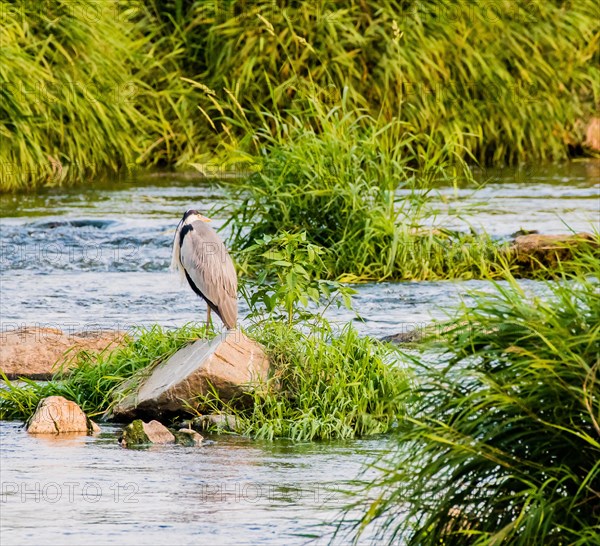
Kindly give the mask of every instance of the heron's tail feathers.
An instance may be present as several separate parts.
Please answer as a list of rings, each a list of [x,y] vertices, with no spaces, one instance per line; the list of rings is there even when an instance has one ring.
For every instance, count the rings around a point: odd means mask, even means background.
[[[238,305],[237,298],[227,298],[220,302],[218,313],[223,322],[227,329],[234,329],[237,323]]]

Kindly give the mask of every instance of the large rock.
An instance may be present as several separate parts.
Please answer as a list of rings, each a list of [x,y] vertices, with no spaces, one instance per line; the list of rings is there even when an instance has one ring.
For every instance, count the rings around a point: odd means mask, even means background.
[[[534,269],[542,265],[548,267],[555,267],[559,261],[569,260],[573,254],[573,250],[584,245],[592,245],[598,248],[598,242],[594,235],[583,232],[578,234],[552,235],[532,234],[517,236],[506,251],[519,265]]]
[[[80,332],[71,334],[65,333],[58,329],[37,327],[23,327],[2,332],[0,348],[0,370],[6,374],[10,380],[20,377],[25,377],[33,379],[49,379],[63,361],[69,367],[69,361],[65,359],[65,352],[71,350],[74,355],[76,351],[83,350],[100,352],[109,346],[121,344],[125,336],[122,332],[110,331],[100,331]]]
[[[130,418],[134,416],[159,417],[165,414],[181,412],[194,405],[194,399],[199,395],[207,394],[214,389],[222,400],[227,400],[267,382],[269,371],[269,363],[262,346],[246,337],[243,333],[237,330],[224,333],[210,341],[200,340],[181,349],[167,360],[156,366],[149,376],[145,379],[113,409],[112,418]],[[127,391],[131,386],[126,383],[122,388]]]
[[[50,434],[73,433],[92,433],[100,431],[99,426],[92,422],[76,403],[61,396],[51,396],[40,400],[38,405],[34,414],[27,425],[27,431],[32,434]]]

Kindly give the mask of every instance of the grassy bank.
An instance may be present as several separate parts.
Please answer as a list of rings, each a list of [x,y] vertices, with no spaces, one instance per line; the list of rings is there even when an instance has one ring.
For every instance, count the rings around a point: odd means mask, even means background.
[[[404,137],[429,138],[434,143],[429,160],[449,142],[457,144],[460,155],[491,164],[566,158],[570,153],[580,153],[585,121],[594,113],[600,99],[595,2],[585,0],[565,7],[562,2],[496,2],[492,3],[432,2],[319,1],[308,4],[290,2],[225,0],[217,2],[158,0],[148,3],[117,0],[100,4],[86,0],[60,1],[47,5],[24,2],[0,2],[2,16],[0,64],[0,160],[2,164],[1,191],[71,183],[157,165],[182,167],[206,162],[216,153],[225,162],[244,153],[255,154],[256,130],[265,114],[283,112],[301,116],[306,96],[332,109],[345,101],[349,108],[381,120],[382,125],[396,120],[403,125]],[[239,105],[246,109],[246,124],[239,122]]]
[[[380,497],[366,508],[363,520],[357,523],[357,530],[371,524],[382,537],[403,536],[402,542],[409,545],[446,544],[595,544],[600,536],[598,493],[600,489],[600,379],[599,372],[600,336],[600,307],[598,263],[593,255],[582,255],[578,260],[579,271],[563,281],[548,283],[545,299],[531,297],[513,283],[497,286],[493,294],[478,294],[471,305],[463,307],[452,330],[441,338],[442,353],[436,366],[419,365],[414,372],[419,379],[414,392],[417,402],[403,424],[397,453],[381,464],[385,469],[372,484]]]
[[[448,141],[458,141],[482,163],[566,158],[568,147],[582,141],[582,126],[577,122],[596,110],[600,96],[598,60],[597,8],[592,0],[575,3],[508,1],[489,3],[450,1],[320,1],[310,3],[232,0],[208,5],[197,0],[187,10],[189,41],[203,44],[192,57],[201,81],[222,98],[226,87],[239,103],[259,111],[275,111],[293,107],[297,98],[309,93],[316,99],[336,106],[344,97],[357,108],[366,108],[373,116],[381,112],[387,121],[400,119],[412,133],[430,135],[440,148]],[[208,99],[203,104],[208,112],[218,112]],[[172,2],[160,2],[164,6],[178,5]]]

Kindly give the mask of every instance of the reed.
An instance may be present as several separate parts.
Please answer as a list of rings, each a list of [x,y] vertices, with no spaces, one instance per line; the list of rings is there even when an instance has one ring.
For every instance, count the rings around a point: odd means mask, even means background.
[[[377,499],[364,508],[363,520],[355,522],[355,539],[369,525],[381,539],[400,540],[406,545],[461,544],[549,544],[594,544],[600,535],[598,493],[600,489],[600,359],[600,297],[598,291],[598,262],[593,253],[583,253],[577,258],[578,269],[559,281],[546,282],[544,298],[529,295],[513,281],[496,285],[494,293],[475,294],[471,304],[463,305],[453,327],[438,342],[443,350],[434,366],[422,364],[415,369],[415,404],[400,428],[398,452],[380,464],[380,477],[371,484]]]

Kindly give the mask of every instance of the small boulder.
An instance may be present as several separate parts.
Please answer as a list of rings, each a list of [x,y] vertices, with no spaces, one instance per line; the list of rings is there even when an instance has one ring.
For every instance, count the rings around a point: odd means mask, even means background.
[[[207,430],[213,427],[217,429],[235,432],[240,430],[240,425],[235,416],[224,414],[207,414],[209,415],[204,415],[194,418],[192,422],[192,426],[199,430]]]
[[[112,417],[129,418],[136,416],[157,417],[167,414],[187,412],[194,404],[195,397],[216,391],[221,399],[226,401],[266,383],[269,373],[269,362],[261,345],[236,330],[226,332],[209,341],[201,339],[181,349],[165,361],[157,365],[145,379],[116,405],[112,412]],[[131,383],[124,383],[123,390],[131,389]]]
[[[180,445],[192,447],[200,446],[204,439],[202,435],[190,428],[181,428],[175,434],[175,442]]]
[[[159,422],[155,420],[146,423],[138,419],[129,424],[123,431],[119,443],[125,447],[131,447],[150,444],[166,444],[175,442],[175,437],[171,431]]]
[[[86,415],[76,403],[61,396],[52,396],[42,399],[39,403],[34,414],[31,418],[27,425],[27,431],[31,434],[85,433],[90,434],[99,432],[100,428],[93,422]]]

